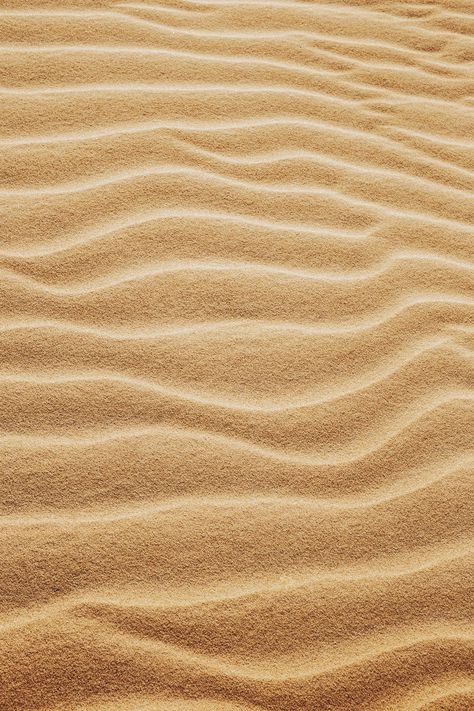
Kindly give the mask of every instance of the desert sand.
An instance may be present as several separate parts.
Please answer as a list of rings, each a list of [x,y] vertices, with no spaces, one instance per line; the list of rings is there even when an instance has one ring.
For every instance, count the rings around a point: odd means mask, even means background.
[[[202,0],[2,0],[0,10],[0,551],[0,710],[15,711],[466,711],[474,708],[474,98],[474,6],[471,0]]]

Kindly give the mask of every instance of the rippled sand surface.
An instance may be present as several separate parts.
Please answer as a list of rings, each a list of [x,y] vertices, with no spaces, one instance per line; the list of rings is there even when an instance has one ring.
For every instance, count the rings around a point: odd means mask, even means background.
[[[0,10],[0,551],[0,710],[7,711],[467,711],[474,708],[474,465],[474,6],[470,0],[409,1],[384,0],[145,0],[3,0]]]

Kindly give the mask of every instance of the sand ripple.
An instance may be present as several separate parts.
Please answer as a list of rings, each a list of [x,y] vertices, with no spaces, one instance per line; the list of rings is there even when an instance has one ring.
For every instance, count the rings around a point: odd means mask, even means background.
[[[139,3],[108,0],[12,0],[0,10],[0,354],[0,547],[0,709],[7,711],[441,711],[474,708],[473,472],[474,468],[474,8],[467,0],[379,2],[375,0],[148,0]]]

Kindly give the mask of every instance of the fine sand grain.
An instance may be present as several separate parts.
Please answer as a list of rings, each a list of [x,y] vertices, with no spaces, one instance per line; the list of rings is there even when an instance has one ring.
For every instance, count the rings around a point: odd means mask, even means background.
[[[474,7],[472,0],[144,0],[2,0],[0,9],[0,711],[473,711],[474,701]]]

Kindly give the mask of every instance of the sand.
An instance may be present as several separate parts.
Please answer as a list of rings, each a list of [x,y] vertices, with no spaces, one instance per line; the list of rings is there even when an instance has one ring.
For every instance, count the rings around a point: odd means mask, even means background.
[[[2,0],[0,10],[0,535],[0,711],[467,711],[474,708],[474,98],[474,6],[471,1],[305,0]]]

